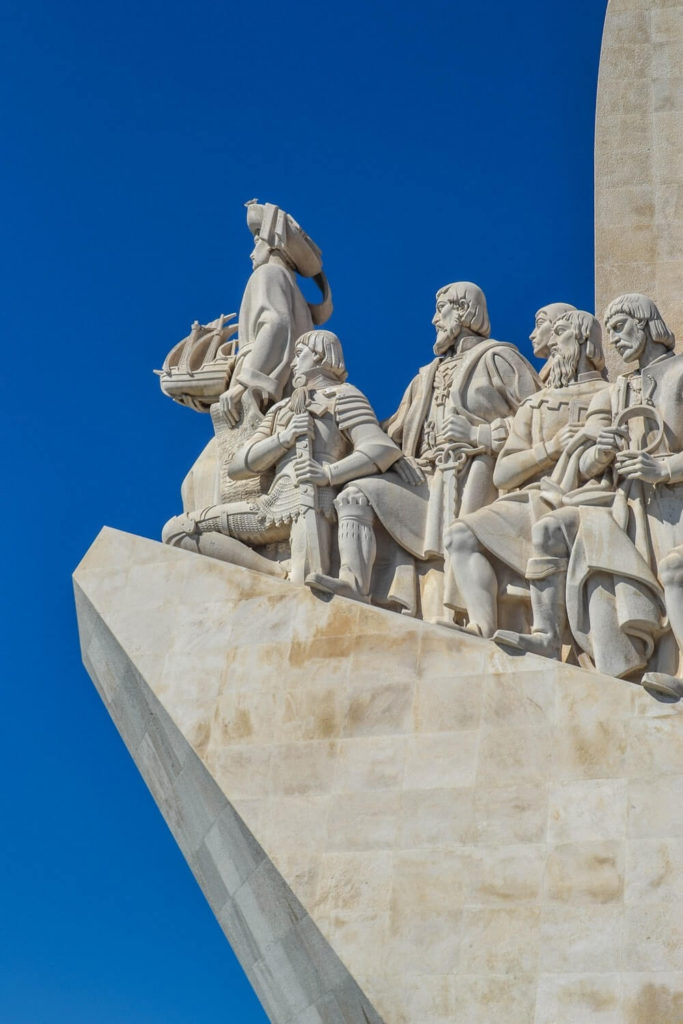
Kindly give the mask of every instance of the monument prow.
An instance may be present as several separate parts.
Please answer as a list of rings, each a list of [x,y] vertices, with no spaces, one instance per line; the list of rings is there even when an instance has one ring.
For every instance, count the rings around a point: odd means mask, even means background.
[[[74,574],[83,661],[272,1022],[310,1024],[465,1024],[587,1019],[595,1005],[610,1007],[616,1020],[672,1021],[683,975],[683,920],[677,852],[683,843],[681,705],[654,700],[641,687],[530,654],[507,654],[491,642],[344,599],[325,600],[301,586],[121,532],[104,528]],[[662,1011],[649,1018],[636,1015],[644,1005]]]

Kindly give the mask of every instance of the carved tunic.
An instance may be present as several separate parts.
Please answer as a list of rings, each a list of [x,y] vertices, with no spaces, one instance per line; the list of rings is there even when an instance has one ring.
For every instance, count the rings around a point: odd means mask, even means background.
[[[646,666],[653,653],[657,639],[668,629],[657,565],[662,557],[683,544],[683,356],[668,352],[641,370],[619,376],[590,406],[587,423],[594,433],[614,423],[621,410],[636,405],[649,404],[659,415],[664,427],[662,440],[655,454],[666,458],[673,482],[654,485],[638,480],[619,479],[614,486],[614,470],[610,465],[604,473],[603,507],[594,507],[588,502],[600,500],[600,488],[584,486],[585,500],[568,524],[568,539],[571,546],[567,590],[567,610],[573,635],[601,671],[621,677]],[[592,448],[583,454],[580,467],[588,478],[597,471]],[[670,645],[659,643],[659,669],[671,672],[671,665],[662,664],[673,653]],[[639,447],[639,428],[637,419],[631,426],[631,447]],[[595,586],[600,577],[609,585]]]
[[[504,495],[490,505],[464,517],[463,521],[475,535],[484,548],[520,575],[524,575],[528,560],[532,556],[531,529],[534,521],[551,508],[541,490],[540,481],[549,474],[564,491],[576,486],[580,448],[572,456],[562,455],[558,461],[548,454],[547,445],[562,428],[570,424],[584,425],[591,401],[595,395],[607,389],[608,385],[598,372],[581,374],[578,381],[563,388],[546,389],[530,397],[521,405],[512,422],[509,436],[498,458],[493,477],[495,485],[512,493]],[[457,566],[453,567],[457,578]]]
[[[295,341],[304,333],[314,328],[309,307],[297,283],[295,273],[279,262],[271,261],[253,270],[244,292],[239,313],[239,352],[234,378],[247,389],[258,389],[266,395],[269,403],[278,401],[283,395],[290,378]]]
[[[396,413],[385,424],[389,436],[399,444],[406,455],[419,458],[426,471],[427,482],[419,487],[409,487],[393,472],[358,482],[386,530],[402,548],[421,559],[443,555],[443,531],[457,513],[458,508],[446,509],[443,499],[442,475],[437,469],[440,452],[438,433],[448,413],[462,414],[477,430],[477,448],[465,453],[466,464],[458,474],[454,502],[466,511],[479,507],[497,496],[492,479],[495,454],[503,446],[511,418],[523,400],[538,389],[539,381],[536,372],[512,344],[470,336],[462,339],[455,355],[449,359],[441,357],[421,369],[409,386]],[[437,372],[448,362],[449,386],[447,403],[443,402],[444,388],[441,383],[436,388]],[[436,442],[435,448],[428,447],[433,438]]]
[[[274,480],[266,494],[253,500],[214,506],[202,513],[202,523],[215,522],[215,530],[256,545],[288,539],[290,525],[300,512],[301,498],[291,467],[297,456],[295,447],[286,449],[278,444],[278,434],[289,422],[294,414],[290,399],[286,399],[271,408],[248,443],[237,456],[229,471],[239,478],[260,473],[250,467],[250,453],[262,442],[271,439],[273,446],[272,463],[276,462]],[[309,391],[306,408],[311,417],[311,455],[317,462],[335,464],[338,477],[343,477],[344,459],[353,452],[365,454],[369,467],[381,471],[389,467],[400,455],[400,451],[382,430],[366,397],[352,385],[344,383]],[[316,487],[318,509],[321,515],[330,520],[334,517],[335,486]]]

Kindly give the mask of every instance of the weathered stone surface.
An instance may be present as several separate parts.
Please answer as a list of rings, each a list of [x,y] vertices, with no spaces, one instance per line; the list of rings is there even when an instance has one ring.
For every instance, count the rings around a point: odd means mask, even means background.
[[[679,0],[610,0],[605,25],[600,66],[597,108],[595,154],[596,312],[599,317],[612,297],[627,292],[647,292],[658,304],[679,339],[683,344],[683,293],[679,285],[683,274],[683,132],[683,3]],[[608,347],[606,354],[611,378],[624,367],[617,354]]]
[[[116,531],[103,530],[75,574],[84,662],[272,1021],[309,1023],[383,1021],[387,1024],[548,1024],[558,1021],[672,1024],[683,1019],[683,916],[680,705],[656,702],[637,686],[530,655],[509,656],[489,642],[338,598],[326,602],[291,584]]]

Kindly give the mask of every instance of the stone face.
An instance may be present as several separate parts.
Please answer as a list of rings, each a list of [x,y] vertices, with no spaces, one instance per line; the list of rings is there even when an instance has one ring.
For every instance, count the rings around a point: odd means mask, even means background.
[[[605,25],[600,66],[597,108],[595,157],[596,311],[599,317],[612,297],[627,292],[645,292],[655,299],[677,336],[683,341],[683,295],[679,284],[683,275],[683,149],[681,145],[683,118],[683,4],[678,0],[610,0]],[[616,353],[608,347],[606,354],[611,377],[624,368]]]
[[[74,574],[84,662],[229,940],[273,1021],[409,1024],[547,1024],[562,1020],[675,1024],[683,1001],[683,885],[679,865],[683,833],[679,705],[657,702],[635,685],[530,655],[512,656],[485,641],[337,597],[325,602],[302,587],[116,531],[104,529]]]

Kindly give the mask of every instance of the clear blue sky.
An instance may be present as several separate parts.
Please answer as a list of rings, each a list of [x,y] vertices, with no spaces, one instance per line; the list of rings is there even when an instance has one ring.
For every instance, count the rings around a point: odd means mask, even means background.
[[[352,381],[368,393],[381,417],[392,411],[412,374],[431,357],[433,298],[436,287],[461,278],[477,281],[488,295],[494,336],[525,346],[537,306],[563,299],[590,310],[593,300],[592,143],[596,80],[605,0],[574,0],[570,3],[444,0],[347,0],[342,4],[153,0],[88,5],[70,0],[0,0],[3,159],[0,164],[2,242],[5,585],[1,592],[4,665],[0,744],[3,759],[1,863],[0,1020],[3,1024],[252,1024],[266,1019],[80,663],[69,575],[103,523],[154,538],[178,507],[180,479],[210,434],[210,420],[165,400],[152,373],[195,317],[204,321],[237,309],[249,268],[250,243],[242,203],[253,196],[284,205],[321,246],[337,307],[330,325],[344,342]]]

